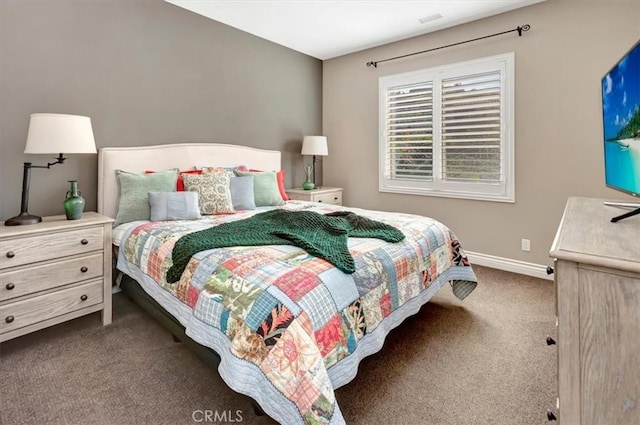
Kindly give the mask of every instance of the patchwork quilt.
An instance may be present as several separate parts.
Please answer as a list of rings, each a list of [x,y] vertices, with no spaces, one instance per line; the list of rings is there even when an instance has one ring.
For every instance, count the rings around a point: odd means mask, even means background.
[[[394,226],[404,233],[406,239],[395,243],[366,238],[349,238],[348,247],[356,266],[355,274],[345,274],[325,260],[315,257],[298,247],[285,245],[245,246],[210,249],[193,255],[177,283],[167,283],[166,275],[172,264],[172,249],[180,237],[209,227],[250,217],[265,209],[228,215],[207,216],[197,221],[146,222],[130,227],[120,242],[118,269],[134,278],[162,305],[180,321],[193,339],[216,350],[221,357],[220,374],[230,388],[256,399],[266,413],[282,424],[342,424],[344,420],[335,399],[334,389],[354,378],[360,358],[379,350],[386,334],[408,316],[415,313],[439,287],[450,281],[455,295],[462,300],[475,288],[477,280],[458,240],[452,231],[436,220],[416,215],[382,212],[295,201],[278,208],[292,210],[310,210],[322,213],[347,211]]]

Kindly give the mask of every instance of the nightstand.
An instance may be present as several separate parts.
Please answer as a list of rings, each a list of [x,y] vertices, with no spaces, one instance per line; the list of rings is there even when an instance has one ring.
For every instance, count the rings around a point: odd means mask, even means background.
[[[291,200],[295,200],[315,202],[319,202],[336,205],[342,205],[342,188],[330,187],[321,187],[321,188],[309,190],[299,189],[287,189],[286,192]]]
[[[63,215],[43,218],[42,223],[18,226],[0,226],[0,342],[4,341],[93,312],[102,311],[102,325],[110,325],[112,318],[111,289],[111,231],[113,219],[93,212],[85,212],[80,220],[69,220]]]

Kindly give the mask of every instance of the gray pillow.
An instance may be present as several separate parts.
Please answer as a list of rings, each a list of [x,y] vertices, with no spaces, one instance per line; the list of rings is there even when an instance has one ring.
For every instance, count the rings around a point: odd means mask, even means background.
[[[235,172],[237,176],[253,176],[254,180],[254,199],[256,207],[263,206],[279,206],[284,204],[283,200],[278,187],[276,172],[275,171],[255,172],[244,172],[236,169]]]
[[[114,227],[127,222],[139,220],[150,220],[150,210],[148,196],[148,192],[152,191],[165,192],[170,192],[175,191],[178,173],[178,169],[170,170],[148,174],[140,174],[128,172],[120,170],[115,170],[119,188],[119,195]]]
[[[201,218],[198,200],[198,192],[191,192],[182,191],[178,192],[148,192],[150,208],[150,221],[177,220],[193,220]]]
[[[235,210],[254,210],[256,207],[254,197],[254,191],[253,176],[243,176],[241,177],[231,177],[230,182],[230,189],[233,206]]]

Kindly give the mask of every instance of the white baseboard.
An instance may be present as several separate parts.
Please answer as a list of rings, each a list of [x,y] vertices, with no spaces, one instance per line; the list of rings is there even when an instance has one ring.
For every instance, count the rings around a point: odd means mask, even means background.
[[[494,256],[480,253],[465,251],[468,258],[472,265],[474,264],[497,269],[521,274],[548,280],[553,280],[553,275],[547,275],[546,270],[548,266],[518,260]]]

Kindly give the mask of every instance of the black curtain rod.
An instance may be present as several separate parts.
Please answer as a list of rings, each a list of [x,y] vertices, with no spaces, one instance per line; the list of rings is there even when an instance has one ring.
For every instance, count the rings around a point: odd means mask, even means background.
[[[518,36],[522,36],[522,33],[527,31],[531,28],[529,24],[525,24],[514,29],[509,30],[485,36],[451,44],[430,49],[426,50],[403,55],[391,58],[381,60],[377,61],[371,61],[366,63],[367,67],[372,67],[377,68],[378,63],[390,61],[411,56],[425,53],[437,50],[454,46],[484,39],[513,32],[518,32]]]

